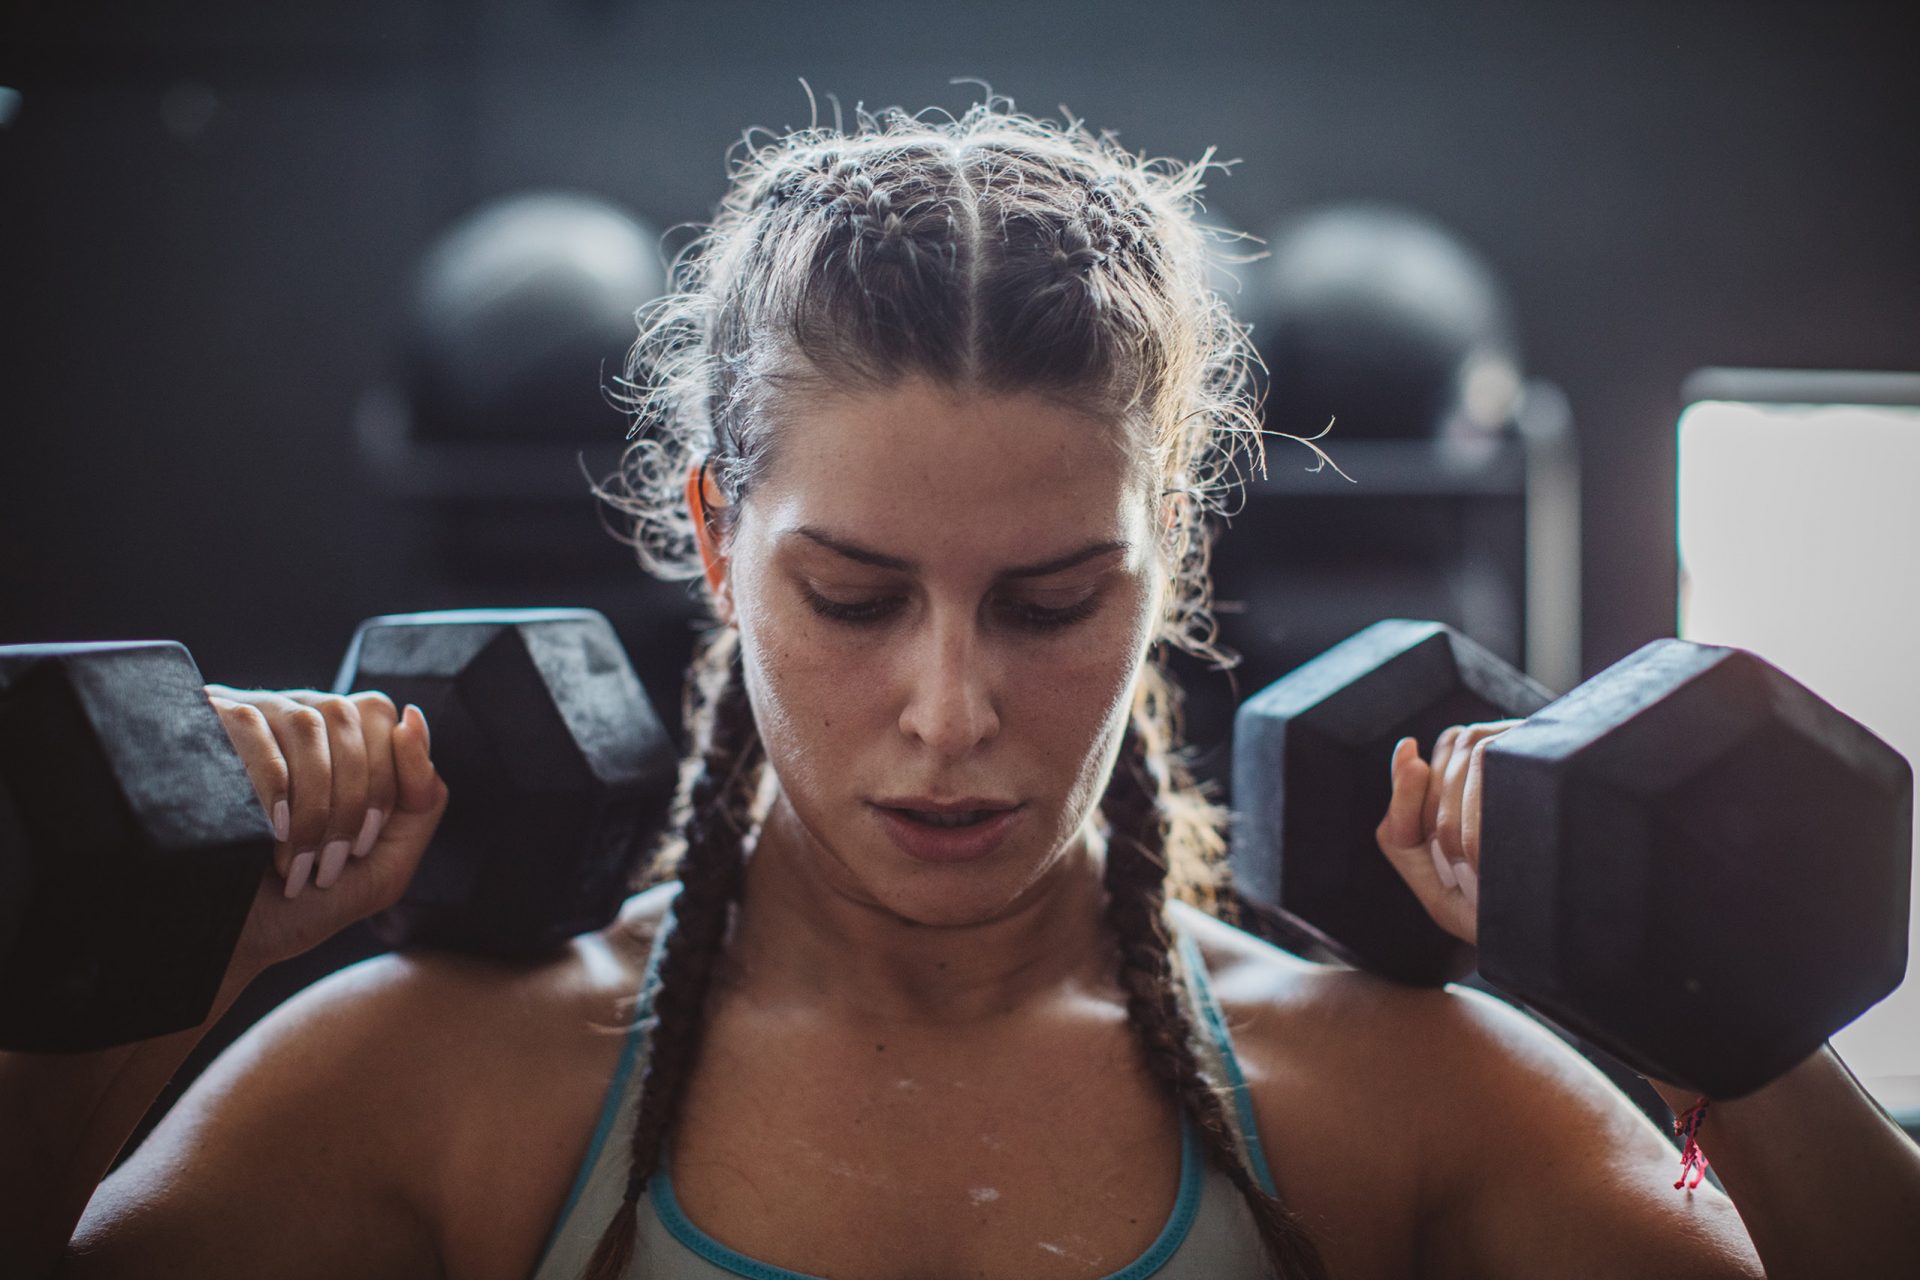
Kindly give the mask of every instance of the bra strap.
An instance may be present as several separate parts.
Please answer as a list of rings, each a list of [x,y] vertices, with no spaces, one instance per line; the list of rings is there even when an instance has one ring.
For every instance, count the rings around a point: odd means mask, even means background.
[[[1180,925],[1175,907],[1168,909],[1168,918],[1176,943],[1170,959],[1185,988],[1189,1006],[1198,1024],[1198,1046],[1209,1083],[1230,1102],[1227,1113],[1238,1149],[1260,1185],[1270,1196],[1278,1193],[1261,1144],[1250,1092],[1233,1047],[1225,1018],[1212,990],[1203,958],[1192,935]]]

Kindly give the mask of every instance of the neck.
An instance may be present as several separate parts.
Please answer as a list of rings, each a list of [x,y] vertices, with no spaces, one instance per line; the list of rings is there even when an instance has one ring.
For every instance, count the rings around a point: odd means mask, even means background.
[[[1033,882],[1008,902],[962,923],[927,924],[897,914],[859,883],[806,830],[783,799],[776,799],[748,856],[745,885],[726,961],[715,978],[761,1007],[783,1007],[910,1029],[963,1026],[1008,1017],[1060,999],[1103,999],[1112,987],[1115,957],[1105,922],[1104,843],[1089,819]]]

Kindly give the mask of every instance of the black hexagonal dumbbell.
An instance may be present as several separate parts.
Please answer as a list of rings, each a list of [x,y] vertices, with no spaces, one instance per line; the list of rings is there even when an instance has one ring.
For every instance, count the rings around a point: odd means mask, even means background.
[[[1435,623],[1377,623],[1246,701],[1235,723],[1235,784],[1242,821],[1232,854],[1237,883],[1253,900],[1302,920],[1340,957],[1407,982],[1443,982],[1473,958],[1431,922],[1373,842],[1389,791],[1387,766],[1395,740],[1412,734],[1427,753],[1444,725],[1532,714],[1488,745],[1483,777],[1478,966],[1487,982],[1604,1048],[1638,1071],[1716,1097],[1741,1096],[1777,1076],[1898,985],[1905,969],[1912,824],[1912,767],[1872,733],[1751,653],[1673,640],[1656,641],[1540,710],[1526,705],[1545,694],[1468,640]]]
[[[0,889],[0,1048],[41,1052],[96,1049],[198,1025],[210,1009],[273,845],[265,817],[185,649],[168,641],[121,645],[43,645],[0,648]],[[401,702],[419,702],[430,721],[435,762],[451,791],[448,813],[401,903],[376,923],[389,945],[429,944],[505,957],[533,957],[611,919],[668,812],[677,758],[605,617],[585,610],[512,610],[374,619],[361,627],[341,674],[342,691],[376,685]]]
[[[504,957],[533,957],[611,919],[626,894],[636,859],[664,823],[677,780],[678,756],[605,616],[584,608],[451,611],[377,617],[360,625],[334,685],[337,693],[379,688],[398,704],[417,703],[431,725],[433,758],[451,793],[447,812],[400,904],[371,921],[376,934],[391,946],[424,944]]]
[[[40,1053],[93,1050],[190,1027],[207,1017],[271,851],[273,836],[218,717],[202,693],[203,679],[184,646],[161,642],[0,646],[0,791],[11,816],[0,836],[0,1048]]]

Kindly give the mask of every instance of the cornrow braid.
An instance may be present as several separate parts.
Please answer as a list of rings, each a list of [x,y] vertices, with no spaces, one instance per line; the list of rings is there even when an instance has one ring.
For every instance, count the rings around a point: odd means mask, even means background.
[[[677,807],[678,874],[683,887],[672,904],[672,930],[661,964],[623,1204],[595,1247],[584,1280],[617,1280],[632,1257],[638,1233],[638,1202],[658,1162],[666,1135],[675,1119],[702,1042],[706,996],[744,876],[743,836],[749,829],[762,752],[745,687],[739,632],[727,627],[713,636],[689,673],[688,704],[699,752],[697,765],[683,773]]]
[[[1176,789],[1166,754],[1149,747],[1149,731],[1131,722],[1101,806],[1110,831],[1105,875],[1108,920],[1120,944],[1119,981],[1126,994],[1129,1017],[1149,1069],[1171,1090],[1180,1106],[1197,1125],[1212,1161],[1227,1175],[1248,1205],[1272,1266],[1274,1280],[1327,1280],[1325,1261],[1299,1216],[1260,1187],[1234,1139],[1220,1091],[1201,1074],[1193,1045],[1193,1020],[1173,971],[1164,911],[1168,870],[1165,843],[1169,822],[1165,797]]]

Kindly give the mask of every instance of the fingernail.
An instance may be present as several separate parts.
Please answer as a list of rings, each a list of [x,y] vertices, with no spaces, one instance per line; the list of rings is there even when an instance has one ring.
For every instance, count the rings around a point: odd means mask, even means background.
[[[419,709],[417,705],[409,703],[407,708],[403,710],[403,717],[406,710],[411,710],[415,714],[422,726],[427,747],[431,750],[431,729],[427,724],[424,712]]]
[[[314,859],[314,851],[308,850],[297,854],[291,863],[284,892],[286,898],[291,899],[296,897],[306,885]]]
[[[1460,889],[1470,908],[1477,909],[1478,893],[1477,874],[1470,864],[1463,861],[1454,864],[1452,870]]]
[[[314,881],[315,886],[320,889],[330,889],[338,879],[344,866],[350,851],[350,842],[345,839],[337,839],[326,844],[320,860],[319,869]]]
[[[384,822],[384,813],[376,808],[368,811],[361,830],[352,847],[352,855],[356,858],[365,857],[373,845]]]
[[[288,839],[290,824],[289,804],[285,799],[280,799],[275,802],[272,812],[271,820],[275,841],[283,843]]]
[[[1452,890],[1457,884],[1454,869],[1442,851],[1437,840],[1429,840],[1428,847],[1437,875],[1444,887]]]

